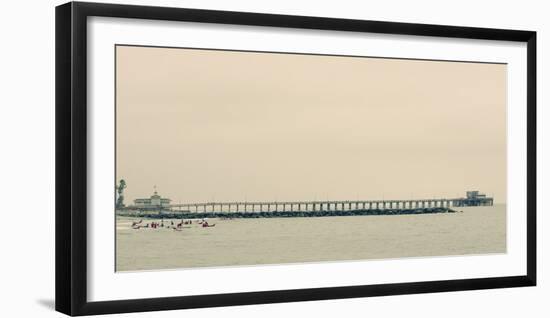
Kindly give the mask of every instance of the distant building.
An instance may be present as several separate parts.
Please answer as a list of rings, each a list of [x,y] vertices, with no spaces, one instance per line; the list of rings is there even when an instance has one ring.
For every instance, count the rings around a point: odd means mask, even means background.
[[[486,195],[484,194],[482,194],[478,191],[467,191],[467,199],[479,199],[486,198]]]
[[[163,198],[157,193],[156,188],[153,194],[150,198],[139,198],[134,200],[134,204],[133,208],[144,209],[157,209],[168,206],[170,204],[171,200],[167,198]]]
[[[493,199],[492,197],[488,197],[484,194],[479,192],[480,191],[467,191],[466,194],[466,198],[463,198],[455,200],[453,205],[456,206],[492,206],[493,204]]]

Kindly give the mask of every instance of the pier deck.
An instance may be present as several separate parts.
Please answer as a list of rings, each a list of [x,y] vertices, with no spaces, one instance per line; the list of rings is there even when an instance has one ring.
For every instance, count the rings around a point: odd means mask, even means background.
[[[317,201],[257,202],[214,202],[171,204],[157,207],[155,208],[173,212],[212,213],[246,213],[279,212],[311,212],[324,211],[328,212],[343,211],[370,210],[407,210],[433,208],[445,208],[471,206],[489,206],[493,205],[493,198],[489,197],[481,198],[432,199],[414,200],[381,200],[351,201]],[[128,206],[127,209],[142,209],[138,206]]]

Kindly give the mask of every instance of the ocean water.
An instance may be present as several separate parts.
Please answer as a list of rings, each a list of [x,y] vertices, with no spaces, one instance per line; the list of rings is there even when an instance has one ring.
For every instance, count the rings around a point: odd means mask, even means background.
[[[451,213],[411,215],[290,218],[235,219],[231,220],[209,219],[210,224],[216,223],[216,227],[204,228],[195,223],[179,231],[166,228],[134,230],[130,224],[138,219],[117,216],[116,227],[116,271],[128,271],[221,266],[232,266],[354,260],[501,253],[506,253],[506,205],[496,205],[491,207],[455,208],[463,212]],[[145,224],[154,220],[144,219]],[[164,219],[165,225],[171,221]]]

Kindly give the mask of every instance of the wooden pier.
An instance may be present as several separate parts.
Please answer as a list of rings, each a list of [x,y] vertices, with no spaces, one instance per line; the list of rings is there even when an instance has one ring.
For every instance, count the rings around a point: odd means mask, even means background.
[[[332,212],[363,211],[408,210],[442,208],[449,209],[453,207],[480,206],[493,206],[493,198],[480,193],[477,191],[468,191],[466,197],[462,198],[451,198],[404,200],[360,200],[338,201],[282,201],[250,202],[246,201],[238,202],[208,202],[196,203],[164,204],[160,202],[156,205],[134,205],[124,208],[129,210],[178,212],[201,213],[237,213],[294,212]]]
[[[174,212],[192,212],[196,213],[205,212],[229,213],[282,212],[348,211],[363,210],[390,210],[436,208],[445,208],[471,206],[489,206],[493,205],[493,198],[485,198],[476,202],[462,198],[459,199],[436,199],[414,200],[385,200],[363,201],[307,201],[269,202],[216,202],[171,204],[163,207],[163,209],[170,210]]]

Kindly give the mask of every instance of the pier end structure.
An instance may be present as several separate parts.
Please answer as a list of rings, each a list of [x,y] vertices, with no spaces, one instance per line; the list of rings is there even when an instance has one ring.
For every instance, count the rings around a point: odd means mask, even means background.
[[[485,194],[478,192],[480,191],[474,190],[476,191],[468,191],[466,192],[466,196],[467,197],[458,199],[455,206],[465,207],[474,206],[492,206],[494,203],[494,199],[491,197],[489,197]]]

